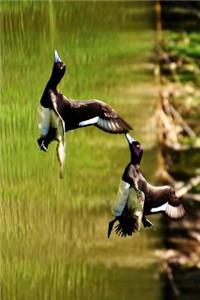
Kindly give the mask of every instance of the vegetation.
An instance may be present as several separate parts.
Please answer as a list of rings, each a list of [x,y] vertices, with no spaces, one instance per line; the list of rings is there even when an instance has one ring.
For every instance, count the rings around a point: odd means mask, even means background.
[[[159,299],[159,285],[154,270],[153,247],[156,243],[157,233],[144,233],[143,237],[136,236],[133,240],[121,241],[114,239],[107,241],[107,223],[110,218],[110,206],[115,198],[122,171],[129,158],[129,151],[124,137],[106,134],[95,128],[87,128],[67,133],[67,158],[64,179],[60,180],[54,145],[49,146],[48,154],[40,152],[37,146],[38,131],[37,126],[37,109],[42,92],[51,72],[54,49],[58,50],[60,56],[66,62],[68,71],[59,87],[64,94],[73,99],[102,99],[111,105],[134,126],[134,136],[147,146],[153,137],[144,130],[144,123],[149,127],[149,117],[152,113],[155,91],[152,87],[151,73],[146,70],[149,56],[153,46],[153,29],[148,29],[151,22],[151,11],[148,4],[134,6],[132,3],[109,3],[53,2],[7,1],[1,3],[1,21],[2,25],[1,50],[3,74],[2,78],[0,127],[1,131],[1,176],[2,196],[0,200],[1,238],[1,295],[4,300],[17,299],[41,300],[48,299],[108,299],[121,297],[120,286],[126,299],[130,299],[130,293],[137,298],[147,292],[137,283],[148,280],[148,299]],[[149,154],[147,150],[144,161],[144,171],[152,176],[155,163],[155,154]],[[144,272],[138,277],[137,268],[142,268]],[[131,276],[135,277],[134,284]]]
[[[188,1],[184,3],[174,1],[171,6],[167,6],[165,2],[160,2],[162,6],[162,20],[163,30],[162,35],[163,39],[158,48],[159,52],[159,57],[158,62],[160,66],[161,73],[162,95],[162,101],[166,106],[164,111],[169,117],[169,124],[173,130],[171,135],[167,133],[168,137],[173,138],[174,146],[166,147],[162,151],[167,170],[174,179],[179,180],[179,183],[174,182],[177,186],[182,184],[183,190],[187,185],[188,180],[192,178],[196,178],[199,184],[199,174],[200,159],[199,152],[200,142],[198,137],[200,133],[199,121],[200,115],[200,76],[199,15],[196,11],[196,6],[200,7],[198,1]],[[183,196],[183,201],[188,214],[185,218],[178,223],[166,221],[163,228],[163,239],[167,250],[162,253],[163,261],[163,269],[166,281],[165,292],[166,298],[175,299],[196,299],[200,289],[196,287],[195,283],[200,274],[199,245],[199,222],[200,218],[199,209],[200,196],[199,198],[200,185],[198,185]],[[170,107],[177,114],[169,114]],[[180,122],[180,114],[187,123]],[[172,107],[171,102],[176,109]]]

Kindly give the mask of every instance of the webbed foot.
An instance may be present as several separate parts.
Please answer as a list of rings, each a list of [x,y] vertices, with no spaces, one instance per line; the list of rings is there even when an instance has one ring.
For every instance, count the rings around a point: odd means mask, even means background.
[[[149,227],[154,226],[154,224],[144,217],[143,216],[142,221],[144,227]]]
[[[45,142],[43,138],[42,137],[37,140],[37,141],[40,148],[40,150],[47,152],[48,148],[47,147],[49,146],[45,145]]]

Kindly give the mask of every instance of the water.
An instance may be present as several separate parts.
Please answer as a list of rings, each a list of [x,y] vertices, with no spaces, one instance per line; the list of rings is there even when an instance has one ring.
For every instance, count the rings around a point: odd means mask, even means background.
[[[51,145],[47,155],[38,150],[36,141],[38,137],[37,122],[37,109],[40,98],[51,71],[54,49],[57,49],[61,57],[67,64],[68,71],[59,87],[66,96],[75,99],[101,99],[112,105],[128,121],[133,125],[135,138],[139,139],[147,150],[151,147],[155,138],[153,134],[151,119],[154,109],[156,90],[148,60],[154,45],[154,36],[152,18],[154,13],[152,3],[120,2],[26,2],[1,2],[1,64],[2,68],[1,85],[1,113],[0,117],[1,139],[1,227],[1,298],[7,300],[20,299],[55,299],[87,299],[116,300],[143,299],[156,300],[161,298],[161,284],[159,280],[159,267],[154,255],[154,250],[159,244],[159,230],[143,230],[132,238],[122,239],[113,236],[108,240],[106,236],[108,222],[111,218],[110,208],[115,197],[122,172],[129,159],[128,147],[123,137],[106,134],[94,128],[87,128],[67,133],[67,161],[64,180],[59,179],[57,161],[55,157],[55,145]],[[152,179],[156,164],[155,152],[146,150],[142,167],[147,177]]]

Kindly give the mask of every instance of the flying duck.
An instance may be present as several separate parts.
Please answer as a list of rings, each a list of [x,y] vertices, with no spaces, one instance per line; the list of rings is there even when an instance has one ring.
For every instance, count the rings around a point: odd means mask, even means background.
[[[120,183],[116,200],[112,208],[115,219],[109,222],[108,231],[108,236],[109,238],[116,220],[118,223],[115,227],[115,232],[121,236],[133,235],[131,234],[139,229],[142,222],[144,227],[149,227],[153,225],[145,216],[157,213],[165,213],[170,219],[178,219],[184,217],[185,211],[173,188],[169,186],[164,186],[156,187],[148,183],[140,170],[140,163],[143,154],[143,150],[139,142],[135,140],[128,134],[126,135],[129,145],[131,156],[131,160],[125,169]]]
[[[63,173],[64,160],[65,156],[65,148],[64,133],[70,130],[82,127],[93,125],[108,133],[119,134],[127,133],[132,129],[130,125],[113,110],[110,106],[103,102],[98,100],[80,101],[74,101],[65,97],[62,93],[57,90],[57,86],[66,72],[66,65],[61,60],[56,50],[55,49],[54,58],[54,63],[51,76],[45,88],[40,101],[41,106],[40,109],[40,115],[39,128],[41,136],[38,140],[38,143],[41,150],[47,151],[48,145],[54,140],[58,141],[57,149],[57,153],[61,168],[61,173]]]

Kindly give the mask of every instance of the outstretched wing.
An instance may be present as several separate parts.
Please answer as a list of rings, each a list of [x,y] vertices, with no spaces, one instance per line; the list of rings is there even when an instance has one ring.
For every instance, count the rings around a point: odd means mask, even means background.
[[[97,124],[95,125],[105,131],[112,133],[125,133],[129,132],[132,128],[123,118],[118,115],[116,111],[112,109],[109,105],[102,104],[102,108]]]
[[[60,177],[63,178],[64,169],[65,157],[65,135],[64,137],[65,131],[65,123],[61,116],[60,115],[57,109],[56,98],[53,92],[51,96],[53,109],[51,112],[51,123],[53,127],[57,129],[56,134],[56,138],[58,142],[57,147],[57,156],[60,166]]]
[[[180,200],[176,195],[175,191],[172,187],[168,186],[158,187],[153,187],[149,185],[154,194],[157,198],[156,203],[157,201],[157,206],[152,207],[150,211],[152,213],[164,212],[166,215],[172,219],[177,219],[182,218],[185,214],[185,210]]]
[[[87,111],[88,111],[88,115],[87,119],[79,123],[80,126],[85,126],[94,125],[99,128],[107,132],[116,134],[119,133],[125,133],[129,132],[132,128],[124,119],[117,114],[117,112],[104,102],[97,100],[93,100],[91,101],[87,101],[85,106]]]

